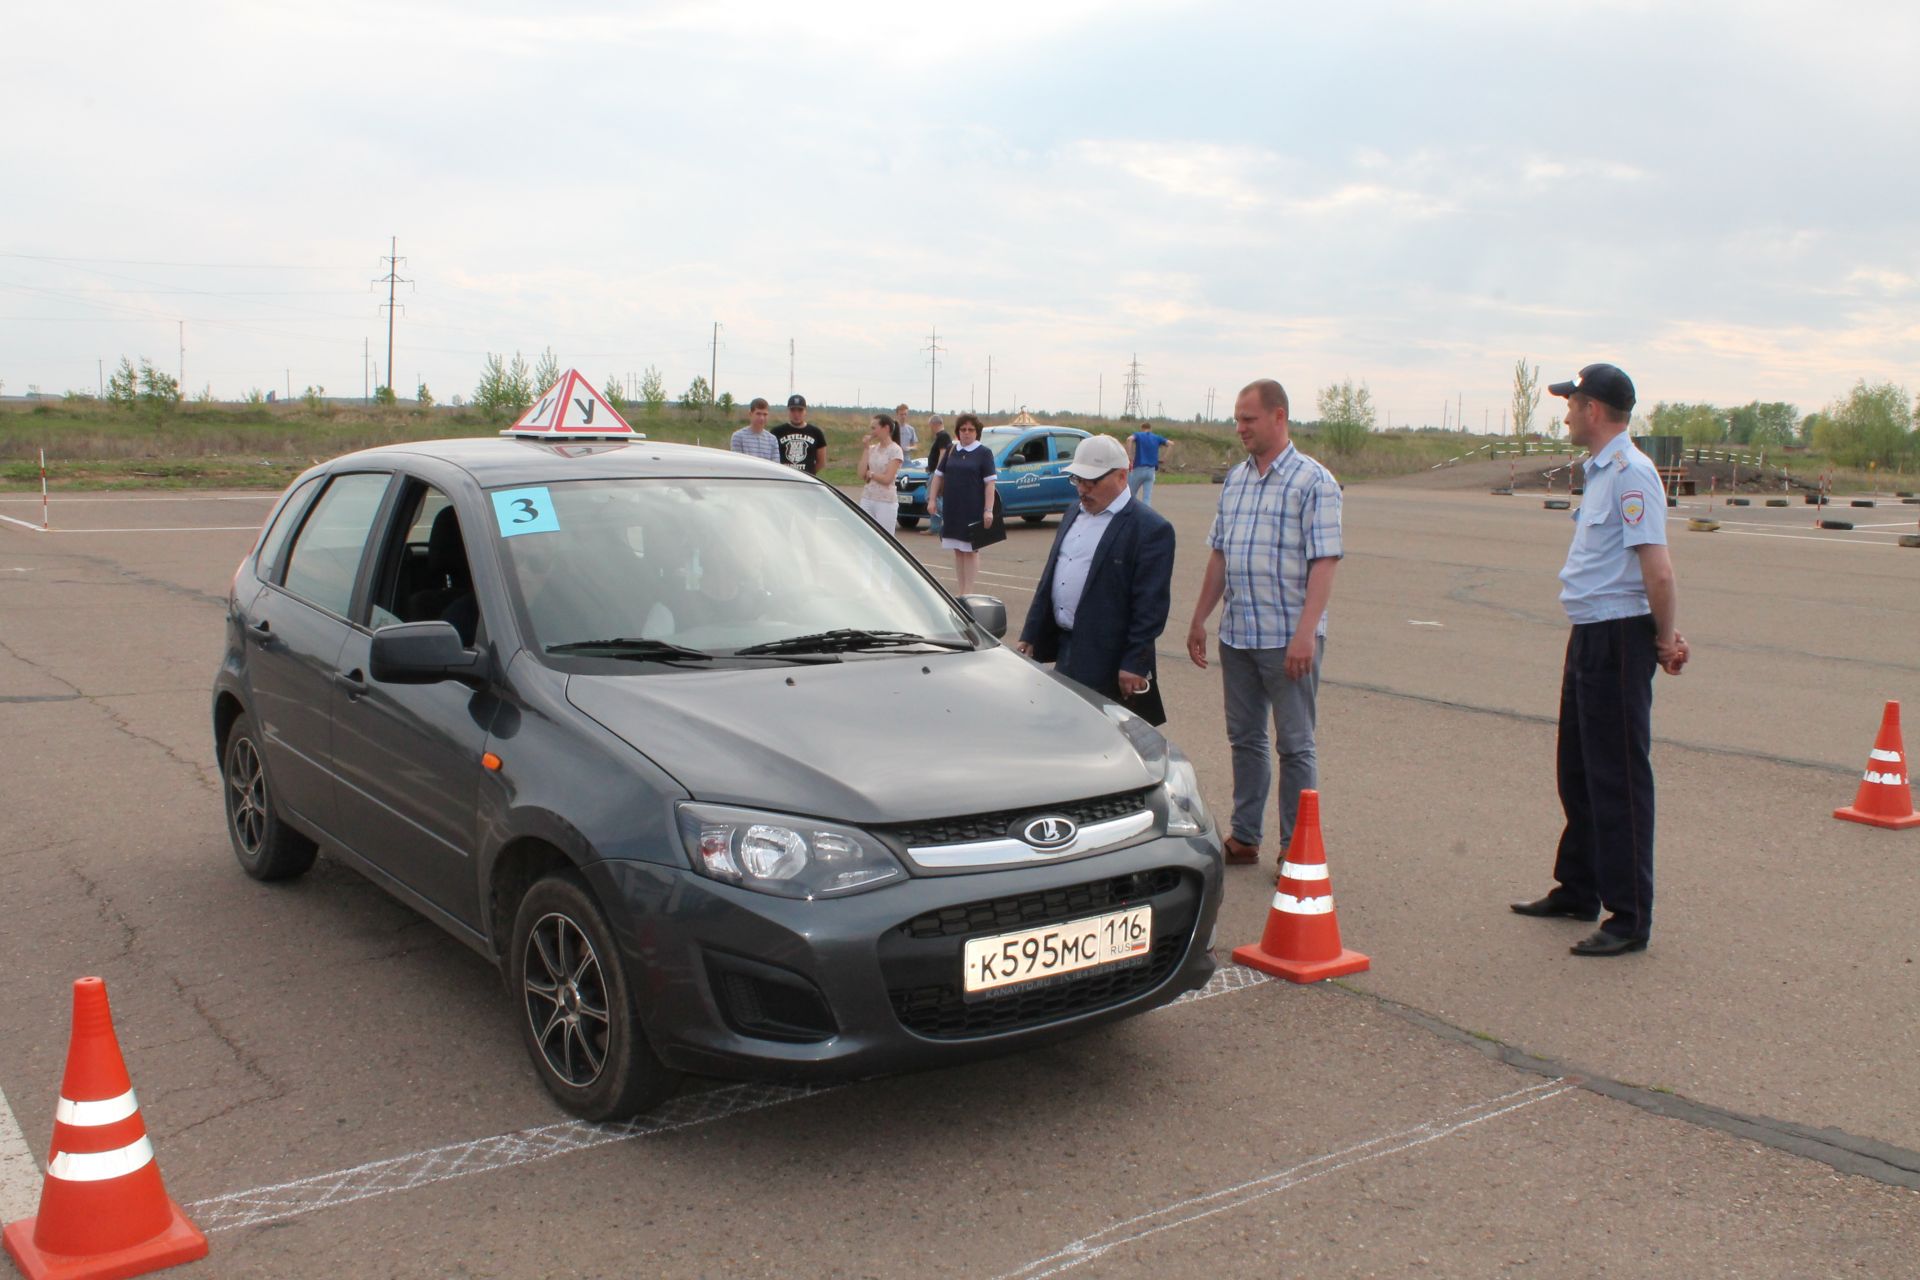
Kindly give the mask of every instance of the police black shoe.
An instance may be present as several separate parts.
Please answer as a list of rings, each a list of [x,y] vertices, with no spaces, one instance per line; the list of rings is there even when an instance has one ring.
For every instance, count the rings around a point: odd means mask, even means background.
[[[1570,953],[1577,956],[1611,956],[1646,950],[1649,941],[1643,937],[1630,937],[1613,934],[1603,929],[1597,929],[1570,947]]]
[[[1510,909],[1515,913],[1531,917],[1562,917],[1585,922],[1593,922],[1599,918],[1598,906],[1587,908],[1575,906],[1552,892],[1544,897],[1530,901],[1510,903]]]

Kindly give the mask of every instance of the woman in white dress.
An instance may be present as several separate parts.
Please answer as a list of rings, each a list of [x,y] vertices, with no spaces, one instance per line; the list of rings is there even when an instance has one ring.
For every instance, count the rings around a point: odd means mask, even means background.
[[[884,413],[872,416],[870,433],[858,463],[858,476],[864,485],[859,505],[884,530],[895,534],[897,527],[898,503],[893,483],[905,456],[895,438],[897,430],[893,417]]]

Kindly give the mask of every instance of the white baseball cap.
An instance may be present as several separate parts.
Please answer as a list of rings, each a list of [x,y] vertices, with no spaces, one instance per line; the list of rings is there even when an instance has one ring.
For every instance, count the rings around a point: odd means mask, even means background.
[[[1094,480],[1114,470],[1126,470],[1130,466],[1124,447],[1113,437],[1095,434],[1081,441],[1074,454],[1073,459],[1065,468],[1066,472],[1081,479]]]

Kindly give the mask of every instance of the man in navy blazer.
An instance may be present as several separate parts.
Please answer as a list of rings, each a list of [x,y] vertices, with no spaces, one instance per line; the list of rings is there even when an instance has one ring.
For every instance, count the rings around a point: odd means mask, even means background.
[[[1125,449],[1111,437],[1095,435],[1082,441],[1066,470],[1079,490],[1080,503],[1064,515],[1018,642],[1017,650],[1042,662],[1054,662],[1056,672],[1126,704],[1154,724],[1165,722],[1160,698],[1151,686],[1155,670],[1155,644],[1168,619],[1175,538],[1173,526],[1150,506],[1129,497]]]

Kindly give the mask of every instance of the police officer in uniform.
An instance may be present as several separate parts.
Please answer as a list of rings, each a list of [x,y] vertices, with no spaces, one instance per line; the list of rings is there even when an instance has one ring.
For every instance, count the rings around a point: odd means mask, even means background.
[[[1690,656],[1687,643],[1676,629],[1676,581],[1666,542],[1666,499],[1657,470],[1626,432],[1636,393],[1628,375],[1609,363],[1585,366],[1574,381],[1550,384],[1549,393],[1569,400],[1566,418],[1571,442],[1587,449],[1584,494],[1561,578],[1561,601],[1573,626],[1563,668],[1557,751],[1558,789],[1567,822],[1557,849],[1554,889],[1541,899],[1510,904],[1521,915],[1595,921],[1604,907],[1609,918],[1570,949],[1577,956],[1612,956],[1645,950],[1652,926],[1655,785],[1649,756],[1652,685],[1656,666],[1678,676]]]

